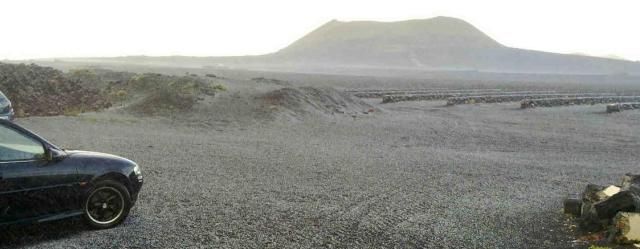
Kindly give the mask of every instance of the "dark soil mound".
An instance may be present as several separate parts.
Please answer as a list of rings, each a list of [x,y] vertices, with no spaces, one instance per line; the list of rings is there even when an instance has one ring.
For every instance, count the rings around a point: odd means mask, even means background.
[[[256,78],[252,78],[252,82],[253,81],[260,83],[265,83],[278,85],[283,86],[290,86],[290,84],[289,82],[277,79],[266,78],[262,77],[258,77]]]
[[[265,106],[271,110],[284,112],[297,117],[305,115],[314,114],[328,115],[343,114],[355,115],[360,113],[365,114],[375,111],[373,107],[359,99],[347,94],[331,88],[301,87],[299,88],[283,88],[266,93],[260,97],[264,102]]]
[[[68,114],[75,114],[87,111],[96,111],[111,106],[109,100],[97,89],[87,88],[81,81],[68,78],[63,72],[49,67],[43,67],[32,64],[28,65],[22,64],[8,64],[0,63],[0,88],[12,102],[17,115],[20,117],[31,116],[44,116]]]

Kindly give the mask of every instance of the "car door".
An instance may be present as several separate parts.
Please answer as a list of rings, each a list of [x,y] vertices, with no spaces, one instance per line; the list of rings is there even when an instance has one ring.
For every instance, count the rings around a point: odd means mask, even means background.
[[[49,161],[45,159],[45,149],[43,144],[37,139],[8,126],[0,125],[0,169],[2,173],[2,179],[0,183],[0,222],[7,222],[50,215],[79,208],[76,191],[77,181],[77,169],[72,165],[67,165],[62,161]]]

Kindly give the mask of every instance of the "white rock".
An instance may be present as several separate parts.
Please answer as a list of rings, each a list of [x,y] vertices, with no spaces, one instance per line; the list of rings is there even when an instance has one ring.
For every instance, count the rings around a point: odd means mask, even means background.
[[[599,200],[603,200],[607,199],[612,196],[620,192],[621,189],[619,187],[612,185],[609,186],[603,190],[598,192],[597,195],[599,198]]]
[[[619,212],[616,216],[613,221],[613,223],[617,232],[616,235],[616,241],[619,243],[636,243],[640,242],[640,213]]]

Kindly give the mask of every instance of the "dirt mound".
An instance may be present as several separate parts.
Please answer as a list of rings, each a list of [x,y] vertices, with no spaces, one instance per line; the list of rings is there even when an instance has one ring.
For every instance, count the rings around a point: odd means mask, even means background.
[[[68,71],[65,75],[70,79],[80,81],[84,83],[85,87],[90,88],[102,89],[106,87],[111,83],[116,82],[125,82],[132,78],[132,77],[136,76],[136,73],[128,72],[115,71],[94,67],[90,67],[86,68],[82,68],[72,69]]]
[[[327,115],[333,115],[340,114],[347,115],[368,114],[377,110],[370,105],[357,98],[353,97],[349,94],[338,91],[332,88],[325,88],[307,87],[291,88],[287,87],[271,91],[259,97],[264,102],[264,106],[273,112],[281,112],[292,116],[299,117],[316,114]]]
[[[61,71],[48,67],[43,67],[32,64],[28,65],[22,64],[8,64],[0,63],[0,88],[7,96],[11,100],[18,117],[33,116],[70,115],[88,111],[95,111],[110,107],[112,103],[97,89],[87,88],[82,81],[69,78]]]
[[[20,64],[0,64],[0,88],[13,103],[16,113],[19,117],[34,116],[73,115],[85,112],[102,110],[112,106],[139,114],[161,114],[173,112],[190,110],[197,102],[208,96],[214,96],[216,92],[227,90],[223,85],[217,84],[218,80],[191,75],[181,76],[175,76],[149,73],[145,74],[112,71],[98,68],[78,69],[71,70],[67,73],[48,67]]]
[[[121,81],[111,82],[106,90],[112,98],[119,100],[117,101],[128,103],[125,109],[138,114],[144,114],[153,115],[167,113],[177,111],[186,111],[192,109],[195,104],[207,96],[214,96],[216,92],[225,90],[224,86],[215,84],[210,80],[195,76],[174,76],[148,73],[134,76],[125,82]]]
[[[262,83],[273,84],[283,86],[290,86],[290,83],[287,81],[276,79],[260,77],[258,77],[250,79],[255,82]]]

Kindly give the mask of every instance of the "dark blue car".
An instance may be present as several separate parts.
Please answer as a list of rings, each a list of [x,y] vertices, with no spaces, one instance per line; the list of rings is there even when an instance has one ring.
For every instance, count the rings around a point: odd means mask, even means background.
[[[90,226],[97,228],[109,228],[117,225],[124,221],[135,202],[143,183],[140,167],[133,161],[113,155],[94,152],[63,150],[37,135],[12,122],[0,119],[0,226],[15,223],[23,223],[42,222],[76,216],[82,216]]]
[[[0,119],[11,120],[13,120],[15,116],[13,108],[11,103],[7,97],[0,91]]]

